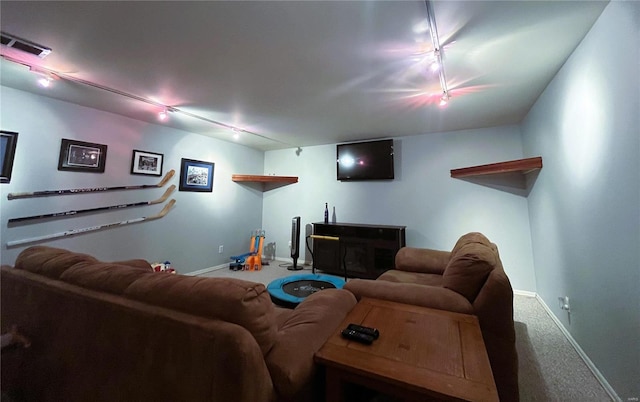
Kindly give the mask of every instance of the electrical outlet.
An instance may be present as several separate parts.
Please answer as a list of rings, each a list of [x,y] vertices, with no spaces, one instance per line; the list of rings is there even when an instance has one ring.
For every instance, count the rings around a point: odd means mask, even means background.
[[[567,317],[569,325],[571,325],[571,308],[568,296],[559,296],[558,299],[560,306],[561,309],[566,311],[567,313]]]
[[[560,308],[569,312],[570,312],[569,296],[565,296],[563,297],[558,297],[558,299],[560,303]]]
[[[222,245],[219,246],[219,251],[218,251],[221,255],[223,252],[224,246]]]
[[[288,247],[291,248],[292,247],[292,243],[290,240],[288,243]]]

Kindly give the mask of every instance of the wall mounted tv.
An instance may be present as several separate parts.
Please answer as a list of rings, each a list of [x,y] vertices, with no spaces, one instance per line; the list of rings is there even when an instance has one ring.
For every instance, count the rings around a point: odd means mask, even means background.
[[[337,180],[344,181],[383,180],[389,180],[394,179],[394,162],[393,139],[392,139],[365,142],[337,144]]]

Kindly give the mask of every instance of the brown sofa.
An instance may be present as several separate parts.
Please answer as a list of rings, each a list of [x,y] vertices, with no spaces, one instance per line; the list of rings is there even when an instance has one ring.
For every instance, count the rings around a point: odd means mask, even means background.
[[[510,282],[503,269],[497,247],[482,234],[474,232],[461,236],[451,252],[407,247],[400,249],[396,256],[395,263],[396,269],[387,271],[375,280],[354,279],[345,284],[345,289],[350,290],[358,299],[365,296],[457,312],[477,315],[501,401],[519,401],[517,352],[515,346],[515,334],[513,316],[513,292]]]
[[[349,291],[330,289],[315,293],[292,310],[275,307],[263,284],[227,278],[206,278],[153,272],[145,260],[108,263],[98,261],[92,256],[44,246],[35,246],[25,250],[18,256],[14,267],[1,267],[1,322],[3,334],[14,324],[32,340],[32,346],[27,349],[2,350],[2,389],[29,401],[263,401],[308,401],[321,396],[321,384],[312,357],[357,302]]]

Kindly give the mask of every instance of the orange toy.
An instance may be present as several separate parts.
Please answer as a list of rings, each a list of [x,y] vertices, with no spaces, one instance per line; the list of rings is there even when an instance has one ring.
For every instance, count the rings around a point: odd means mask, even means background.
[[[261,270],[262,266],[261,259],[264,239],[265,237],[265,231],[261,229],[257,229],[251,233],[250,252],[236,256],[232,256],[229,258],[236,261],[230,264],[230,270],[247,270],[252,271],[257,270]]]

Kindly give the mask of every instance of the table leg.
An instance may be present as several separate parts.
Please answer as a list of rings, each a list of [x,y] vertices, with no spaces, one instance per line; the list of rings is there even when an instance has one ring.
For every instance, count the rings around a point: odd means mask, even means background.
[[[326,402],[344,402],[344,394],[341,377],[337,371],[327,367],[326,374]]]

